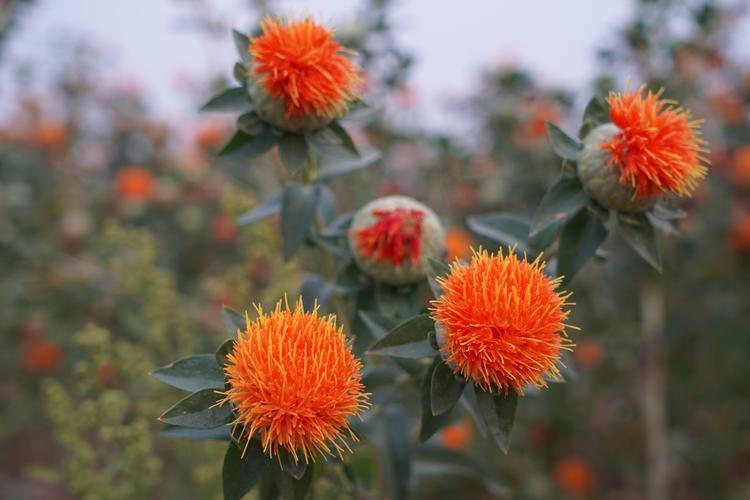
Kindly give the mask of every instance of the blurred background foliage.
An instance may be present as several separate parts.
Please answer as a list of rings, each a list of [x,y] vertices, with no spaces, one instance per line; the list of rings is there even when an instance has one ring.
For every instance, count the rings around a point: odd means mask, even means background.
[[[232,128],[222,117],[197,115],[189,125],[168,123],[150,111],[142,94],[127,86],[108,88],[98,82],[107,65],[97,50],[84,40],[68,46],[57,63],[56,78],[44,96],[19,91],[13,110],[0,124],[0,400],[2,405],[0,499],[220,498],[221,443],[181,442],[160,436],[156,417],[176,394],[148,377],[151,370],[190,352],[212,351],[221,339],[220,304],[242,309],[257,301],[269,305],[285,293],[295,293],[303,275],[296,265],[281,261],[276,221],[238,228],[234,219],[278,188],[271,161],[218,160],[213,156]],[[601,261],[589,264],[572,284],[577,304],[572,321],[583,329],[568,365],[568,381],[524,398],[509,455],[501,456],[461,417],[429,442],[427,450],[463,451],[488,471],[484,479],[432,465],[427,454],[415,464],[412,490],[414,498],[644,498],[651,435],[646,428],[655,376],[666,411],[662,440],[668,445],[670,490],[675,499],[750,498],[750,369],[746,360],[750,344],[750,67],[728,56],[734,27],[745,11],[733,2],[641,0],[613,43],[599,50],[600,73],[590,88],[597,93],[645,82],[677,99],[702,119],[711,149],[711,176],[688,206],[680,238],[664,238],[665,272],[659,277],[615,242]],[[354,209],[373,197],[402,192],[426,202],[445,219],[449,255],[466,258],[470,244],[497,245],[471,234],[464,222],[467,215],[502,209],[529,216],[560,168],[545,137],[545,120],[576,128],[587,96],[540,83],[519,64],[487,69],[476,93],[458,104],[456,112],[468,114],[479,134],[470,141],[402,127],[402,115],[414,101],[408,75],[415,58],[394,42],[391,0],[368,0],[358,18],[338,30],[343,43],[358,50],[367,76],[366,97],[383,108],[376,120],[353,131],[357,141],[378,147],[385,155],[376,168],[360,171],[332,184],[342,208]],[[663,299],[663,336],[646,351],[641,333],[644,310]],[[12,0],[0,4],[1,39],[11,36],[15,18],[34,5]],[[209,37],[229,36],[228,29],[196,4],[193,27]],[[333,471],[315,490],[319,498],[345,498]],[[225,84],[220,77],[205,74],[205,96]],[[665,28],[664,20],[678,18],[688,25],[677,34]],[[364,469],[376,458],[359,448],[355,462]],[[262,13],[273,6],[259,0],[249,6]],[[657,352],[658,370],[646,358]]]

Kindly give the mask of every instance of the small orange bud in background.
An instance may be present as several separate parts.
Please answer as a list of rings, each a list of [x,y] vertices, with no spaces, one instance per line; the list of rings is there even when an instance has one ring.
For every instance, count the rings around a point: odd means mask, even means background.
[[[199,124],[195,136],[195,143],[200,147],[207,149],[216,149],[225,141],[227,134],[226,128],[217,120],[206,120]]]
[[[117,194],[121,199],[131,201],[147,201],[151,196],[154,189],[154,180],[151,172],[141,167],[126,167],[119,171],[115,181]]]
[[[595,368],[601,364],[604,358],[604,353],[600,342],[593,340],[585,340],[577,343],[576,349],[574,353],[574,358],[578,365],[586,369],[591,369]]]
[[[28,372],[32,374],[47,374],[55,372],[59,367],[61,363],[63,355],[62,349],[53,341],[41,339],[36,339],[27,342],[23,348],[21,359],[23,368]]]
[[[750,251],[750,210],[744,207],[739,207],[734,210],[731,218],[728,238],[730,247],[736,251],[742,253]]]
[[[576,496],[585,496],[589,495],[593,492],[595,485],[595,476],[589,464],[585,461],[579,458],[573,457],[568,457],[560,460],[554,465],[553,475],[555,483],[559,489],[564,491],[569,494]]]
[[[35,145],[48,150],[56,150],[60,148],[64,145],[67,138],[67,131],[65,126],[62,123],[51,121],[39,123],[32,132],[32,139]]]
[[[456,259],[467,260],[471,255],[471,246],[473,242],[471,235],[466,231],[459,227],[454,226],[447,229],[445,235],[445,245],[447,252],[447,260],[452,261]]]
[[[743,145],[736,150],[732,155],[731,162],[731,168],[730,175],[733,182],[738,186],[744,188],[750,188],[750,145]]]
[[[473,428],[470,422],[466,420],[463,420],[445,427],[442,429],[440,439],[441,444],[445,447],[457,451],[465,451],[470,447],[473,435]]]
[[[238,230],[234,220],[230,215],[223,213],[215,215],[211,223],[211,231],[214,238],[218,243],[227,244],[232,243],[236,238],[238,234]]]

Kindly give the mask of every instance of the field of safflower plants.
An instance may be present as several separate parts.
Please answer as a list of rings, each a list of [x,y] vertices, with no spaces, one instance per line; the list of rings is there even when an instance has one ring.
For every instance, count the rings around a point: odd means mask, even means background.
[[[399,42],[395,1],[364,0],[355,19],[343,25],[269,1],[243,2],[252,27],[208,15],[208,2],[190,1],[191,27],[207,36],[234,40],[236,62],[222,74],[205,74],[190,96],[193,114],[179,121],[159,115],[151,97],[133,84],[108,85],[106,59],[86,40],[58,50],[48,81],[4,52],[42,4],[11,0],[0,5],[0,65],[13,83],[0,99],[0,248],[1,416],[0,500],[252,499],[731,499],[750,499],[750,61],[742,59],[740,28],[750,21],[744,2],[633,0],[629,16],[596,53],[598,73],[576,90],[540,80],[522,61],[486,68],[454,112],[471,122],[471,136],[408,125],[401,118],[415,102],[410,76],[420,57]]]

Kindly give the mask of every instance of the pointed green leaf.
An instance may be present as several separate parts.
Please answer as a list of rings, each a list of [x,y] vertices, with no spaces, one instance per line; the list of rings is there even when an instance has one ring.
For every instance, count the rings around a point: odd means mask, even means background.
[[[236,338],[239,330],[240,331],[244,330],[246,326],[245,316],[239,312],[223,304],[221,313],[222,319],[226,334],[231,337]]]
[[[387,490],[384,498],[396,500],[407,500],[409,495],[409,481],[411,473],[411,445],[410,440],[411,420],[401,407],[393,405],[388,405],[383,408],[382,412],[376,415],[367,435],[368,439],[374,446],[378,455],[379,461],[382,465],[382,471],[386,479]]]
[[[247,62],[251,60],[249,48],[250,44],[249,38],[244,34],[238,31],[233,29],[232,31],[233,39],[238,54],[243,62]]]
[[[201,354],[183,358],[156,370],[152,374],[153,377],[164,383],[182,390],[190,392],[195,392],[203,389],[214,388],[222,389],[224,386],[224,374],[216,362],[214,355],[210,354]]]
[[[246,134],[254,137],[262,133],[267,126],[255,111],[245,113],[239,116],[237,120],[237,128]]]
[[[215,359],[217,363],[222,369],[227,364],[228,360],[228,355],[232,353],[234,348],[235,343],[235,339],[228,339],[222,343],[222,344],[217,350],[215,354]]]
[[[440,415],[449,411],[453,408],[460,398],[465,388],[465,383],[458,380],[448,365],[441,361],[437,366],[433,372],[431,382],[431,411],[433,415]]]
[[[564,277],[563,283],[568,284],[589,258],[593,257],[599,247],[607,237],[607,230],[597,217],[585,210],[580,210],[563,228],[561,235],[558,252],[557,274]]]
[[[625,216],[619,213],[618,218],[618,228],[619,232],[628,245],[632,248],[647,262],[660,273],[662,272],[661,257],[655,233],[651,224],[645,215],[641,214],[633,216]]]
[[[271,128],[264,125],[262,130],[256,135],[250,135],[238,129],[234,134],[218,153],[219,156],[225,156],[230,155],[241,158],[248,157],[259,156],[266,153],[276,145],[278,141],[278,136],[274,134]]]
[[[368,352],[370,354],[384,355],[397,357],[414,358],[420,358],[434,355],[435,353],[429,343],[428,337],[430,332],[434,330],[434,321],[427,315],[423,314],[407,319],[392,330],[384,337],[380,339],[373,344]]]
[[[289,172],[296,172],[302,169],[309,160],[308,144],[304,136],[300,134],[293,134],[289,133],[283,135],[279,140],[279,150],[282,162]]]
[[[508,213],[497,212],[493,213],[478,215],[472,215],[467,218],[467,226],[475,233],[490,239],[506,246],[512,246],[517,245],[517,251],[531,253],[531,250],[526,243],[530,228],[528,221],[518,216]]]
[[[389,318],[374,312],[359,310],[358,315],[365,324],[372,335],[376,339],[380,339],[386,336],[391,329],[395,326],[394,321]]]
[[[298,251],[306,239],[314,220],[315,208],[319,191],[313,186],[303,185],[289,181],[284,189],[282,197],[281,220],[281,230],[283,239],[282,252],[285,260],[290,260]]]
[[[379,151],[373,148],[362,148],[359,158],[352,158],[351,156],[343,157],[326,157],[322,155],[319,157],[320,169],[317,178],[317,182],[327,182],[341,176],[361,169],[371,165],[380,159],[382,155]]]
[[[550,122],[546,122],[547,135],[554,152],[560,157],[565,160],[571,160],[576,161],[578,156],[578,152],[580,148],[580,144],[574,139],[570,137],[558,127],[554,124]]]
[[[589,197],[584,191],[580,182],[577,178],[572,178],[562,177],[548,189],[536,211],[529,234],[530,236],[534,236],[556,222],[564,223],[587,204]]]
[[[267,460],[257,440],[251,440],[243,456],[243,451],[234,442],[230,442],[224,458],[222,473],[223,494],[225,500],[241,500],[260,480],[263,468]]]
[[[585,109],[583,117],[583,122],[579,132],[579,138],[584,139],[590,131],[598,126],[609,122],[610,120],[608,103],[598,95],[590,100]]]
[[[225,397],[215,389],[205,389],[192,394],[181,400],[159,417],[163,423],[199,429],[207,429],[221,426],[227,424],[231,418],[231,409],[229,405],[215,406]]]
[[[358,157],[361,156],[353,140],[346,130],[336,121],[334,121],[329,124],[328,129],[332,131],[340,141],[342,146],[349,152]]]
[[[161,432],[162,435],[167,437],[197,440],[230,440],[230,426],[224,426],[208,429],[197,429],[177,426],[167,425]]]
[[[443,363],[440,356],[435,356],[422,379],[420,393],[421,411],[419,442],[425,442],[439,430],[451,422],[451,412],[445,412],[442,414],[435,416],[432,411],[431,397],[432,389],[432,381],[434,373],[439,365]]]
[[[298,480],[302,478],[306,471],[308,464],[307,464],[301,460],[295,460],[292,454],[282,448],[279,453],[279,458],[282,470],[287,474]]]
[[[279,193],[266,200],[251,210],[240,216],[237,220],[237,225],[246,225],[271,217],[281,212],[282,193]]]
[[[202,106],[201,111],[206,112],[244,112],[251,109],[252,105],[248,97],[247,91],[242,87],[236,87],[223,90],[211,98],[207,103]]]
[[[508,393],[492,394],[475,388],[477,407],[488,430],[501,450],[506,454],[509,449],[517,405],[517,393],[513,390],[509,388]]]
[[[447,263],[431,258],[428,259],[427,271],[428,283],[435,297],[442,295],[442,287],[437,280],[438,277],[445,276],[451,273],[451,268]]]

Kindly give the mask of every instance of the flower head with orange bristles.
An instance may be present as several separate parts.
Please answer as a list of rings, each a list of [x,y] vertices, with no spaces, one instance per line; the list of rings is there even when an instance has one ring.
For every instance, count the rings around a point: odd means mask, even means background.
[[[337,326],[335,316],[323,317],[318,315],[317,309],[306,313],[300,300],[293,309],[279,301],[272,313],[266,313],[257,305],[258,318],[252,322],[246,319],[246,331],[240,332],[224,369],[228,385],[225,401],[232,404],[236,418],[234,425],[247,442],[256,437],[260,439],[264,452],[273,457],[283,449],[291,454],[296,461],[313,462],[318,454],[341,454],[348,447],[346,436],[356,439],[348,424],[348,417],[360,414],[367,405],[368,397],[361,382],[362,364],[353,354],[341,327]]]
[[[655,93],[649,91],[644,94],[644,86],[636,92],[611,93],[607,100],[610,108],[610,119],[622,132],[600,146],[611,153],[610,165],[617,165],[621,182],[632,185],[640,198],[670,192],[679,196],[689,195],[695,188],[699,179],[705,177],[707,170],[703,163],[708,161],[703,157],[705,141],[701,140],[700,120],[691,120],[689,112],[675,106],[675,101],[660,99],[662,91]]]
[[[438,279],[444,294],[432,302],[431,315],[437,324],[441,355],[455,373],[472,381],[482,390],[489,391],[513,389],[520,394],[527,385],[546,386],[545,376],[559,377],[558,365],[561,349],[570,349],[573,345],[567,338],[565,331],[569,311],[564,309],[571,294],[557,291],[560,280],[547,277],[543,271],[544,263],[538,258],[532,262],[518,258],[511,249],[505,256],[500,250],[495,256],[482,249],[475,251],[469,265],[462,265],[457,261],[451,264],[451,273]]]
[[[262,35],[250,38],[249,51],[253,59],[252,76],[258,84],[250,87],[251,96],[259,114],[264,118],[273,115],[272,122],[310,117],[319,119],[324,123],[340,117],[346,113],[349,103],[357,98],[361,79],[359,68],[348,56],[354,53],[346,49],[333,38],[333,30],[324,27],[307,18],[299,21],[283,20],[266,17],[261,24]],[[277,116],[266,105],[265,96],[283,105],[283,116]]]

